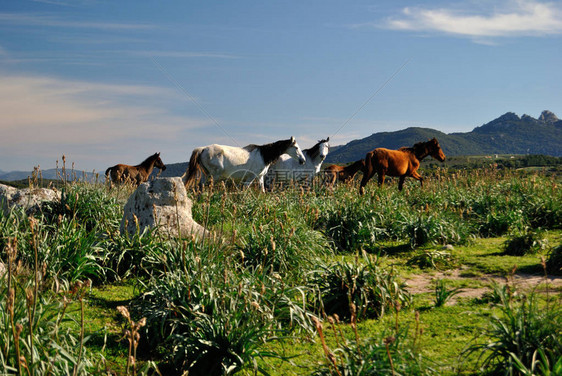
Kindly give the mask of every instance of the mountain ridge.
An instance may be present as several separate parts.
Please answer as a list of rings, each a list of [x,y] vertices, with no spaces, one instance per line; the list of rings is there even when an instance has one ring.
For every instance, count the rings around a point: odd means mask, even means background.
[[[415,126],[392,132],[378,132],[364,138],[353,140],[344,145],[333,146],[326,159],[326,163],[348,163],[364,158],[366,153],[378,147],[385,147],[391,149],[407,146],[436,137],[446,155],[455,156],[464,155],[507,154],[541,154],[553,156],[562,156],[562,121],[552,112],[545,109],[537,119],[525,114],[520,117],[513,112],[508,112],[489,122],[475,128],[470,132],[445,133],[435,129]],[[32,175],[32,171],[0,171],[0,180],[11,181],[26,179]],[[187,170],[187,162],[180,162],[167,165],[168,169],[159,176],[181,176]],[[42,170],[42,177],[46,179],[56,179],[60,174],[60,170],[54,169]],[[77,177],[91,179],[96,178],[90,173],[76,172]],[[99,173],[98,179],[104,179],[103,173]]]
[[[552,111],[544,110],[538,119],[525,114],[520,117],[512,112],[508,112],[489,122],[475,128],[470,132],[448,134],[431,128],[411,127],[402,130],[391,132],[378,132],[364,138],[351,141],[327,155],[326,163],[348,163],[363,158],[366,153],[378,147],[385,147],[391,149],[397,149],[403,146],[411,146],[417,142],[425,141],[436,136],[445,154],[453,156],[464,155],[500,154],[541,154],[555,156],[562,156],[562,123]]]

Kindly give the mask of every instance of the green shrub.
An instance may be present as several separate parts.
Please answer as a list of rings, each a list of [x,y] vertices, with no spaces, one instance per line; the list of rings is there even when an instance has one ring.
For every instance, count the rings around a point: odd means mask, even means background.
[[[527,230],[527,232],[522,234],[517,234],[509,238],[504,244],[503,248],[506,255],[517,256],[523,256],[527,254],[532,254],[540,252],[546,248],[547,242],[542,231]]]
[[[546,263],[546,268],[548,273],[554,275],[562,275],[562,244],[557,247],[552,249],[549,254]]]
[[[383,316],[388,309],[398,304],[406,308],[411,302],[411,296],[405,289],[404,284],[400,283],[392,272],[382,269],[374,262],[367,258],[363,264],[357,262],[353,264],[342,262],[322,266],[312,274],[309,282],[311,289],[316,289],[318,296],[318,304],[327,315],[337,314],[341,318],[348,321],[352,316],[351,308],[352,304],[356,307],[357,319],[376,318]]]
[[[77,284],[75,290],[62,292],[57,296],[51,293],[43,291],[41,271],[37,270],[32,271],[30,276],[14,266],[16,247],[10,245],[7,273],[0,278],[0,296],[3,302],[0,306],[0,373],[8,375],[20,374],[25,375],[31,374],[42,375],[50,374],[61,375],[90,375],[95,370],[93,358],[85,346],[86,340],[83,333],[84,321],[78,322],[83,331],[78,334],[70,329],[69,324],[72,320],[67,309],[70,303],[75,300],[80,302],[82,313],[84,308],[82,301],[87,284]],[[37,273],[38,279],[32,278]]]
[[[527,369],[535,368],[537,360],[543,357],[542,366],[548,365],[549,369],[545,370],[541,374],[553,374],[546,371],[553,371],[562,355],[562,307],[558,301],[544,303],[540,303],[537,295],[531,294],[526,299],[514,300],[507,296],[502,297],[500,316],[493,315],[489,320],[489,325],[484,334],[490,339],[484,343],[477,343],[468,347],[464,355],[478,354],[478,364],[482,373],[497,375],[505,375],[520,374]]]
[[[415,265],[422,269],[430,268],[439,270],[448,269],[452,268],[455,263],[454,259],[450,252],[445,251],[441,250],[420,250],[417,254],[410,258],[407,263],[409,265]]]
[[[254,273],[237,269],[233,258],[215,246],[210,245],[205,248],[195,248],[185,254],[177,267],[156,278],[152,278],[146,286],[144,294],[133,303],[132,312],[139,317],[146,317],[147,324],[141,337],[147,340],[141,349],[158,349],[165,362],[164,368],[168,374],[180,374],[187,370],[192,375],[222,375],[232,374],[244,368],[255,368],[255,360],[261,357],[278,355],[264,349],[267,341],[274,340],[281,332],[287,334],[294,329],[313,330],[310,313],[306,311],[306,301],[302,301],[307,295],[303,289],[285,284],[281,275]]]
[[[398,220],[402,227],[402,232],[409,240],[411,248],[414,248],[431,243],[436,244],[464,244],[468,242],[470,230],[461,220],[441,214],[436,213],[427,215],[418,213],[401,213],[402,217]]]
[[[462,290],[459,288],[448,289],[446,285],[444,280],[440,279],[435,282],[435,294],[434,307],[441,307],[445,305],[452,297],[459,294]]]
[[[389,335],[387,331],[379,335],[362,340],[357,337],[355,341],[350,341],[344,338],[337,340],[340,345],[332,351],[324,345],[324,351],[327,358],[324,365],[316,366],[310,376],[330,376],[334,375],[349,376],[394,375],[414,376],[437,375],[437,371],[431,368],[429,361],[422,356],[416,345],[420,332],[415,332],[412,339],[407,329],[400,329],[396,332]],[[323,337],[322,329],[319,328],[321,338]]]
[[[352,252],[362,248],[374,248],[378,237],[386,238],[385,230],[377,224],[382,222],[381,215],[368,206],[345,203],[346,204],[333,207],[326,207],[322,212],[316,224],[317,228],[321,229],[334,243],[339,251],[344,252]]]

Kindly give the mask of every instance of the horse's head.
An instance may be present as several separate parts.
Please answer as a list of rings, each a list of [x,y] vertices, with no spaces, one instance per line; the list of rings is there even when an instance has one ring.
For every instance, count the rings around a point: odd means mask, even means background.
[[[295,138],[291,137],[290,141],[291,141],[289,146],[286,150],[285,153],[287,154],[293,158],[299,161],[300,164],[304,164],[306,161],[306,159]]]
[[[324,161],[328,154],[330,146],[329,143],[329,136],[327,139],[319,141],[319,155],[322,161]]]
[[[166,167],[160,157],[160,153],[156,153],[155,155],[156,159],[154,165],[156,167],[160,169],[161,171],[165,171],[166,169]]]
[[[429,154],[434,158],[442,162],[445,161],[446,157],[439,144],[438,140],[435,138],[431,139],[433,140],[428,141],[428,146]]]

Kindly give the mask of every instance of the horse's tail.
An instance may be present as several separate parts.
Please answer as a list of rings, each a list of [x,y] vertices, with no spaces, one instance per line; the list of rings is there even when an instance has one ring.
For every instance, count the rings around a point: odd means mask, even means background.
[[[105,176],[108,177],[109,177],[109,175],[113,167],[109,167],[105,172]]]
[[[192,153],[186,173],[182,177],[185,187],[189,187],[193,182],[201,168],[201,163],[200,159],[203,148],[196,148]]]

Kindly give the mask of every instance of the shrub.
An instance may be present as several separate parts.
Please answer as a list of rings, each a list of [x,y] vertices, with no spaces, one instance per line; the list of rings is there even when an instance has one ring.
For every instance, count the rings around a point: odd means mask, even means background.
[[[549,274],[556,275],[562,275],[562,244],[557,247],[551,250],[549,254],[548,258],[546,262],[546,270]]]
[[[367,257],[364,264],[357,262],[353,264],[343,262],[339,262],[329,265],[321,266],[319,270],[314,272],[309,282],[311,289],[316,289],[318,296],[318,304],[327,315],[337,314],[341,319],[350,319],[352,315],[350,310],[353,303],[356,308],[357,319],[370,318],[377,318],[383,316],[388,309],[398,304],[406,308],[411,302],[411,296],[406,290],[403,283],[399,283],[394,274],[381,268]]]
[[[445,305],[447,301],[448,301],[454,296],[458,294],[462,291],[461,288],[446,289],[447,287],[444,280],[440,279],[436,281],[435,288],[435,296],[434,307],[441,307]]]
[[[561,326],[562,308],[559,302],[544,303],[540,304],[537,295],[531,294],[527,298],[516,301],[508,297],[503,297],[500,306],[501,311],[499,316],[492,316],[484,333],[490,339],[485,343],[477,343],[467,348],[463,355],[478,354],[478,364],[481,371],[490,374],[507,375],[518,374],[526,369],[535,369],[537,360],[543,357],[542,368],[547,365],[548,369],[544,369],[542,374],[555,374],[547,372],[559,366],[559,360],[562,355],[562,337]]]
[[[333,241],[339,251],[346,252],[352,252],[361,248],[374,248],[378,236],[385,237],[385,230],[377,225],[377,216],[381,223],[379,214],[374,212],[369,206],[355,205],[346,203],[345,205],[324,208],[315,226],[320,229]]]
[[[537,253],[546,248],[547,242],[544,235],[541,231],[537,231],[527,230],[527,232],[522,234],[515,235],[509,238],[504,244],[504,253],[508,255],[515,256],[523,256],[527,254],[533,253]]]
[[[321,234],[300,224],[288,228],[283,226],[276,227],[276,223],[260,224],[258,228],[252,227],[248,233],[240,234],[237,247],[243,265],[265,272],[277,272],[283,274],[299,275],[303,273],[303,265],[313,264],[316,258],[322,253],[326,254],[331,252],[328,244]]]
[[[83,299],[88,284],[77,283],[72,291],[61,292],[59,296],[43,291],[43,274],[35,268],[30,274],[15,265],[18,250],[15,242],[12,241],[7,248],[7,270],[0,280],[0,295],[4,303],[0,305],[0,374],[22,374],[90,375],[94,369],[92,359],[85,346],[83,314],[84,310]],[[79,324],[81,329],[79,335],[75,335],[68,324],[71,320],[66,309],[72,301],[79,301],[82,315]]]
[[[413,248],[425,245],[429,243],[446,244],[463,244],[468,242],[469,238],[469,228],[461,220],[442,214],[424,214],[415,213],[402,213],[402,218],[399,219],[404,235],[409,239],[410,245]]]
[[[276,338],[280,331],[286,334],[296,327],[312,331],[311,316],[304,308],[306,302],[296,303],[294,298],[307,296],[302,289],[284,284],[280,275],[254,274],[234,268],[229,257],[211,246],[206,249],[196,248],[191,252],[186,252],[176,268],[148,282],[144,294],[133,303],[132,310],[137,317],[146,317],[147,323],[142,336],[148,340],[141,348],[158,349],[166,363],[165,367],[168,374],[182,374],[185,370],[194,375],[229,375],[247,367],[255,368],[256,358],[277,355],[264,349],[265,343]]]
[[[443,251],[437,250],[421,250],[414,256],[409,259],[407,263],[409,265],[416,265],[422,269],[431,268],[440,270],[444,269],[448,269],[454,266],[454,261],[453,257],[450,252]]]
[[[324,339],[322,326],[318,323],[317,327],[327,360],[324,364],[316,367],[310,376],[324,376],[333,375],[348,376],[399,375],[417,376],[438,374],[429,364],[428,360],[421,355],[416,345],[421,333],[417,327],[412,339],[408,330],[397,328],[396,332],[390,334],[386,331],[377,336],[361,340],[355,331],[355,341],[346,340],[340,330],[341,338],[336,338],[336,343],[342,344],[332,351],[327,346]],[[330,318],[331,326],[336,321]],[[338,333],[335,327],[333,332]]]

